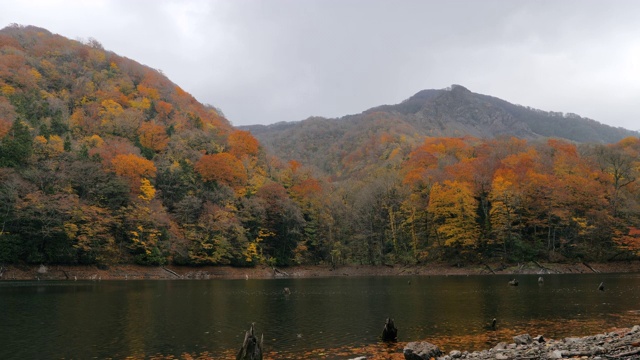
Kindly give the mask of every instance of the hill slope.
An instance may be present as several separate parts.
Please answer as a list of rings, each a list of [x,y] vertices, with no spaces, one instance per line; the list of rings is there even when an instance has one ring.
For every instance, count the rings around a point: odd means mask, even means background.
[[[214,107],[203,105],[158,71],[106,50],[95,39],[84,43],[68,39],[37,27],[13,25],[0,30],[0,263],[23,261],[34,263],[89,263],[106,264],[134,262],[147,265],[172,263],[197,265],[230,264],[249,265],[271,259],[273,264],[288,263],[292,249],[285,241],[295,241],[300,235],[304,220],[299,206],[279,182],[279,167],[271,165],[267,175],[266,158],[257,141],[248,132],[236,130]],[[273,229],[286,223],[287,231]],[[273,243],[281,241],[279,248],[273,249]]]
[[[423,90],[399,104],[378,106],[358,114],[337,119],[311,118],[300,122],[280,123],[266,126],[260,125],[242,127],[250,132],[277,155],[287,159],[293,159],[316,166],[330,173],[342,170],[340,164],[343,159],[369,140],[371,135],[385,132],[399,136],[413,143],[420,142],[423,137],[457,137],[470,136],[489,139],[505,136],[514,136],[526,139],[535,139],[549,137],[585,143],[613,143],[629,136],[638,136],[637,132],[605,125],[576,115],[542,111],[521,106],[493,97],[474,93],[458,84],[441,90]]]

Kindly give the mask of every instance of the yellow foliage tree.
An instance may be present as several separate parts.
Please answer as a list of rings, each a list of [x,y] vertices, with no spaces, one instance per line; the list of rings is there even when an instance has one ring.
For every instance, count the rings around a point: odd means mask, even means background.
[[[48,140],[43,136],[39,136],[34,137],[33,148],[34,154],[41,159],[46,159],[58,156],[64,152],[64,141],[58,135],[54,135],[50,136]]]
[[[497,240],[502,242],[505,255],[506,255],[508,245],[513,241],[516,234],[516,230],[513,225],[516,220],[517,212],[521,205],[520,192],[515,185],[515,175],[511,170],[501,169],[496,174],[493,180],[491,190],[489,196],[492,206],[490,213],[490,221]]]
[[[151,106],[151,102],[148,98],[144,97],[143,98],[139,98],[134,100],[131,100],[130,103],[131,107],[137,109],[144,111],[149,109]]]
[[[432,186],[429,203],[428,210],[432,215],[436,225],[438,237],[443,240],[445,246],[456,247],[469,247],[475,245],[480,233],[476,219],[477,201],[474,197],[470,185],[462,182],[448,180],[443,183],[437,183]]]
[[[141,181],[140,191],[140,195],[137,196],[144,201],[148,202],[152,200],[155,196],[156,191],[155,189],[149,180],[145,178],[142,178]]]
[[[144,97],[149,98],[153,100],[158,100],[160,96],[159,97],[159,93],[158,89],[151,87],[146,86],[140,83],[137,87],[138,92]]]

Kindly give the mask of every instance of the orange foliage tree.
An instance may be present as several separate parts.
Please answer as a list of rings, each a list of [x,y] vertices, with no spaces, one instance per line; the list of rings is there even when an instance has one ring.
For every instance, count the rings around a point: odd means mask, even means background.
[[[152,123],[153,122],[143,122],[138,130],[140,144],[145,147],[153,150],[156,152],[161,152],[167,147],[169,140],[164,126]]]
[[[204,181],[213,181],[237,189],[246,184],[247,178],[247,173],[241,161],[231,154],[227,153],[219,153],[217,154],[208,154],[201,157],[195,165],[195,169],[200,175]]]
[[[153,162],[142,157],[132,154],[117,154],[111,161],[113,168],[113,170],[117,175],[127,179],[130,185],[132,193],[139,194],[143,178],[147,179],[155,177],[156,173],[156,168]]]
[[[235,130],[229,134],[228,140],[229,146],[229,152],[237,158],[240,159],[246,156],[257,156],[259,149],[259,144],[257,140],[252,136],[250,132],[246,131],[239,130]]]

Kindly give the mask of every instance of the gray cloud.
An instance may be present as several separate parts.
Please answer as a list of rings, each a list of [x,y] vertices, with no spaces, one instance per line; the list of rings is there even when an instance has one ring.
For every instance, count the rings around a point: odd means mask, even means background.
[[[375,105],[396,103],[425,88],[442,88],[454,83],[463,85],[475,92],[496,96],[511,102],[547,110],[577,113],[611,125],[639,129],[640,114],[640,1],[573,0],[511,1],[332,0],[142,1],[107,0],[99,1],[5,1],[0,18],[0,26],[16,23],[36,25],[68,37],[94,37],[110,50],[160,70],[202,102],[220,107],[235,125],[300,120],[313,115],[332,117],[357,113]]]

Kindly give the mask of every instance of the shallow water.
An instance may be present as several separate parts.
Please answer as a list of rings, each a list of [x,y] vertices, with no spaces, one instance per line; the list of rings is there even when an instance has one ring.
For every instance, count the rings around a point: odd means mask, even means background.
[[[551,338],[598,333],[617,327],[625,327],[640,323],[640,274],[590,274],[586,275],[544,275],[544,284],[538,284],[536,275],[518,275],[519,287],[507,286],[508,276],[354,277],[264,280],[210,280],[59,282],[0,282],[0,359],[172,358],[230,358],[243,341],[245,331],[253,321],[258,333],[264,333],[268,358],[319,358],[342,359],[369,351],[397,352],[405,341],[430,340],[446,350],[459,349],[473,350],[490,347],[519,333],[541,334]],[[399,331],[399,344],[387,346],[378,343],[378,339],[387,316],[394,318]],[[486,328],[494,316],[498,321],[497,331]],[[599,282],[605,283],[605,292],[597,290]],[[290,296],[282,293],[286,286],[291,290]]]

